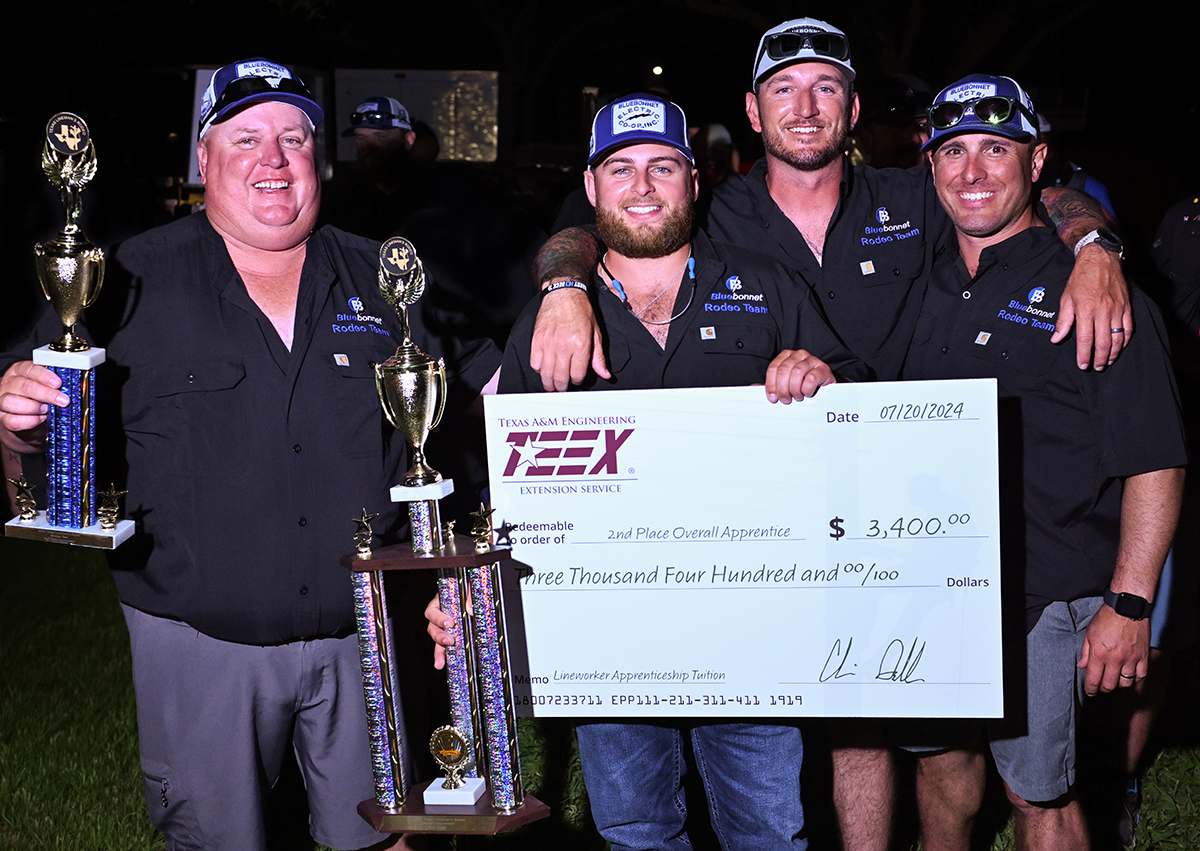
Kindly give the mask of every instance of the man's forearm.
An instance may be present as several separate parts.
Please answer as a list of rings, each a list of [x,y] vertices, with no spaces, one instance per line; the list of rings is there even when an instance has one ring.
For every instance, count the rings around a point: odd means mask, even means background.
[[[1164,560],[1172,542],[1178,520],[1185,472],[1182,468],[1170,468],[1129,477],[1125,480],[1122,500],[1121,533],[1117,561],[1110,587],[1117,593],[1131,593],[1153,601]]]
[[[597,236],[588,229],[575,227],[565,229],[550,237],[538,252],[534,266],[534,278],[541,287],[556,279],[570,278],[586,282],[590,280],[599,258],[600,244]]]
[[[1110,227],[1110,223],[1101,205],[1094,198],[1080,191],[1061,187],[1047,187],[1041,191],[1041,199],[1059,236],[1066,245],[1073,250],[1078,241],[1093,230]]]

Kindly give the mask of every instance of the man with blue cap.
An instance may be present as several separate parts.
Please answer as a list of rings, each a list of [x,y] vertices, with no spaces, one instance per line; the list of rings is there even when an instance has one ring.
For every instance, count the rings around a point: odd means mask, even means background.
[[[769,372],[795,398],[809,397],[838,376],[862,380],[870,373],[836,338],[813,299],[796,299],[797,285],[786,269],[766,256],[714,241],[692,227],[698,177],[682,109],[656,95],[636,94],[617,99],[595,115],[584,182],[607,250],[587,279],[554,284],[554,289],[574,289],[593,296],[604,325],[604,342],[614,354],[610,378],[589,375],[582,388],[588,391],[761,384]],[[751,719],[697,724],[688,719],[630,719],[618,723],[587,723],[577,726],[582,768],[595,824],[615,851],[682,851],[691,847],[686,828],[682,749],[690,745],[707,793],[712,826],[723,848],[732,851],[778,851],[807,848],[800,791],[801,735],[796,725]],[[501,375],[500,392],[541,392],[542,380],[528,363],[538,299],[521,315],[508,341]],[[450,623],[434,601],[427,610],[432,634],[441,647],[453,642],[444,630]],[[735,289],[741,304],[753,305],[753,311],[730,308],[729,293]]]
[[[1026,713],[987,725],[991,751],[1015,811],[1015,843],[1021,851],[1089,848],[1087,827],[1075,793],[1075,721],[1079,695],[1132,687],[1146,675],[1150,635],[1149,620],[1159,577],[1178,518],[1186,454],[1177,397],[1160,314],[1138,289],[1131,292],[1133,315],[1141,329],[1106,372],[1078,371],[1069,350],[1051,343],[1056,309],[1072,267],[1071,253],[1036,217],[1032,189],[1045,160],[1032,101],[1012,78],[976,74],[962,79],[939,93],[929,111],[931,137],[926,144],[938,199],[953,222],[956,238],[934,272],[903,373],[904,379],[996,378],[1000,409],[1002,564],[1009,581],[1024,584],[1026,648],[1009,648],[1006,657],[1025,657],[1024,672],[1005,684],[1023,683]]]
[[[324,114],[303,82],[283,65],[255,57],[217,70],[202,100],[197,150],[206,209],[119,245],[108,264],[102,312],[88,315],[92,338],[107,348],[113,395],[106,410],[119,412],[129,512],[138,522],[138,536],[113,554],[114,578],[130,634],[142,767],[151,822],[164,834],[167,849],[262,851],[268,846],[262,806],[290,748],[305,779],[313,838],[332,849],[358,849],[379,844],[380,835],[356,813],[357,803],[374,795],[351,585],[338,561],[349,545],[349,522],[368,505],[381,514],[374,528],[393,533],[404,523],[385,493],[403,475],[405,443],[385,422],[374,391],[372,363],[387,359],[404,337],[398,317],[377,289],[379,244],[327,227],[314,231],[320,199],[313,135]],[[55,374],[28,361],[28,350],[57,333],[58,319],[49,311],[28,341],[0,360],[0,439],[23,452],[42,451],[46,406],[68,404]],[[499,355],[490,341],[456,347],[429,332],[416,309],[408,314],[414,341],[433,357],[445,357],[465,399],[475,397],[497,370]]]

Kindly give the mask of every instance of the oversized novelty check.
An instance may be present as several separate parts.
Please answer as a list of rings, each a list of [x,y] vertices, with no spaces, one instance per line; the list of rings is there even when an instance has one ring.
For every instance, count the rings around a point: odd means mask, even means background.
[[[514,550],[503,571],[512,668],[518,713],[577,717],[768,716],[995,717],[1002,715],[996,388],[992,379],[832,385],[802,403],[771,405],[761,387],[490,396],[486,410],[493,521]]]

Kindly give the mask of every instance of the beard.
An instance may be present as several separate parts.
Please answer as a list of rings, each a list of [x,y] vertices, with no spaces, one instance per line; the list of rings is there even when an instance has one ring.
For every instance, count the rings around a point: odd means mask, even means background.
[[[766,153],[770,156],[784,162],[800,171],[819,171],[842,156],[849,129],[849,113],[840,129],[829,141],[827,145],[818,148],[806,147],[799,150],[792,149],[785,144],[785,138],[789,131],[785,129],[762,134],[762,139]]]
[[[691,241],[694,218],[694,192],[689,181],[686,202],[680,206],[669,208],[667,215],[657,226],[634,227],[625,222],[617,211],[604,206],[596,206],[597,227],[602,241],[608,248],[625,257],[634,259],[666,257]]]

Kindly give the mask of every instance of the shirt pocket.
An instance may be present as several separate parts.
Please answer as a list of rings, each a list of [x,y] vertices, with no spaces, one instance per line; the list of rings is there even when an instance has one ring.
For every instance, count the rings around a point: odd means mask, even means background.
[[[343,456],[349,459],[380,458],[388,454],[395,430],[385,415],[379,397],[375,379],[375,364],[385,362],[394,352],[392,348],[348,347],[341,345],[339,353],[329,353],[324,358],[328,368],[328,386],[326,410],[330,412],[328,427],[336,429],[336,433],[329,436],[340,449]]]
[[[1051,332],[1039,329],[1023,328],[995,328],[984,345],[970,345],[968,351],[973,357],[986,364],[989,372],[1008,369],[1030,376],[1041,376],[1049,372],[1062,349],[1049,342]],[[1073,343],[1069,341],[1066,345],[1073,347]]]
[[[243,450],[251,441],[256,411],[245,395],[246,368],[244,362],[221,359],[197,359],[189,361],[152,365],[132,369],[122,395],[124,428],[130,441],[144,447],[163,469],[179,472],[234,476],[242,473],[255,459]]]

